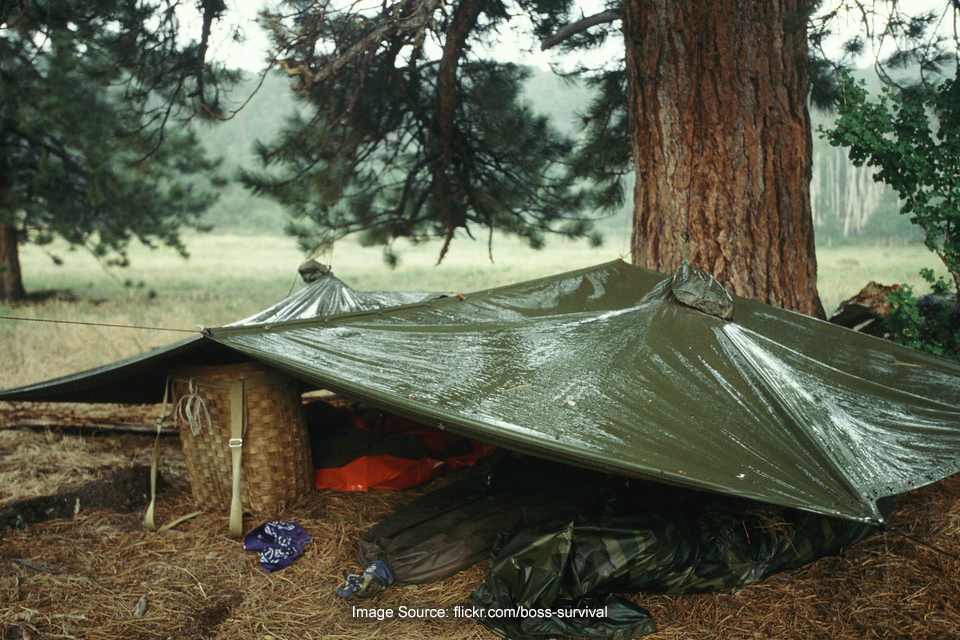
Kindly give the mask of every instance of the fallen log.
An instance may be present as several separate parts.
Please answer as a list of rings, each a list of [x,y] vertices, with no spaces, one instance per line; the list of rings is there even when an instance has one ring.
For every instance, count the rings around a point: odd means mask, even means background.
[[[105,435],[116,434],[155,435],[157,430],[155,425],[149,424],[105,423],[94,422],[67,423],[57,418],[25,418],[0,425],[0,430],[15,429],[27,429],[37,431],[45,431],[49,430],[82,435]],[[160,432],[161,437],[178,436],[180,432],[170,423],[165,423]]]

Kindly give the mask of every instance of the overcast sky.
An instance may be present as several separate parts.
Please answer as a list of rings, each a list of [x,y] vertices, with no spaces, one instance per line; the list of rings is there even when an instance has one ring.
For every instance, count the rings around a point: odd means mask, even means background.
[[[215,25],[215,32],[211,41],[211,56],[231,66],[256,71],[262,70],[268,57],[269,43],[266,35],[256,22],[257,13],[264,5],[263,0],[226,0],[228,11],[219,25]],[[539,52],[539,43],[529,41],[524,35],[515,33],[511,30],[503,30],[501,44],[494,50],[494,54],[503,59],[548,69],[551,60],[556,60],[556,54]],[[602,10],[602,0],[582,0],[585,16]],[[241,45],[231,41],[229,34],[234,25],[240,25],[246,41]],[[184,24],[194,38],[199,39],[200,24],[198,19]],[[379,8],[380,2],[370,0],[371,10]],[[534,49],[526,53],[524,49]]]
[[[258,72],[264,67],[269,45],[266,35],[256,23],[257,11],[265,5],[264,0],[226,0],[228,10],[211,43],[211,56],[231,66]],[[501,43],[493,52],[497,57],[547,69],[551,61],[557,61],[557,54],[540,52],[535,43],[529,42],[525,36],[516,34],[511,30],[504,30]],[[859,17],[851,12],[845,20],[838,21],[837,26],[839,33],[828,46],[828,54],[835,55],[839,50],[840,43],[861,26]],[[908,11],[934,10],[942,11],[946,0],[910,0],[900,3]],[[581,0],[583,15],[590,15],[603,9],[603,0]],[[246,41],[240,46],[229,38],[231,27],[240,25]],[[622,56],[622,46],[612,42],[602,56]],[[184,25],[199,40],[199,20]],[[946,32],[952,31],[953,25],[946,19],[940,28]],[[373,11],[381,5],[375,0],[368,0]],[[534,49],[529,54],[523,49]]]

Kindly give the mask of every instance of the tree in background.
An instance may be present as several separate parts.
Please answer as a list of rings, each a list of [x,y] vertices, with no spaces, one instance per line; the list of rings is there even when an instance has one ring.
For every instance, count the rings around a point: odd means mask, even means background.
[[[390,246],[396,238],[442,238],[441,261],[457,231],[502,230],[524,238],[532,247],[541,247],[548,232],[577,237],[591,234],[591,225],[583,205],[586,193],[564,164],[574,145],[521,101],[521,83],[528,72],[514,64],[494,61],[476,54],[510,18],[506,5],[497,0],[465,0],[451,4],[429,0],[386,4],[376,16],[363,13],[355,6],[329,2],[289,2],[292,13],[266,15],[281,67],[297,80],[296,89],[312,108],[308,116],[295,116],[276,143],[259,148],[265,171],[245,173],[244,180],[257,193],[269,195],[284,205],[292,217],[291,228],[307,249],[318,250],[345,234],[360,233],[363,242],[388,246],[387,258],[394,259]],[[521,4],[535,17],[549,23],[552,7],[566,0],[538,0]]]
[[[809,184],[811,177],[811,129],[807,100],[835,98],[841,61],[830,60],[820,49],[831,27],[847,11],[871,28],[844,44],[850,54],[868,42],[903,39],[919,42],[932,24],[902,15],[897,2],[882,2],[886,14],[874,13],[869,3],[839,2],[834,9],[804,0],[686,2],[670,0],[620,0],[576,21],[571,0],[396,0],[371,11],[320,0],[296,0],[263,17],[276,47],[278,63],[297,80],[297,90],[312,104],[312,117],[293,123],[281,143],[261,149],[265,171],[245,177],[257,191],[278,197],[295,215],[295,227],[306,221],[335,235],[364,230],[372,242],[389,243],[393,238],[438,235],[445,239],[442,257],[456,231],[478,225],[520,233],[537,244],[544,230],[553,229],[575,236],[590,232],[587,210],[619,206],[624,199],[621,176],[635,175],[632,259],[643,266],[670,273],[684,259],[710,272],[735,293],[813,315],[824,315],[818,298]],[[583,57],[583,51],[615,38],[623,43],[622,58],[594,67],[582,63],[574,73],[591,78],[600,95],[585,115],[585,132],[573,152],[521,105],[516,87],[517,71],[492,57],[500,31],[524,21],[545,47],[558,47]]]
[[[672,272],[684,258],[710,271],[737,293],[822,316],[816,289],[809,197],[810,127],[806,111],[806,16],[800,3],[626,1],[564,31],[575,6],[568,0],[460,0],[456,2],[386,3],[379,12],[341,9],[326,1],[285,3],[294,11],[266,16],[281,65],[299,80],[298,88],[315,106],[313,120],[295,122],[282,143],[261,150],[267,171],[247,176],[248,184],[283,201],[299,220],[308,220],[336,234],[365,229],[372,241],[387,242],[397,237],[443,236],[445,252],[456,230],[476,224],[516,232],[538,244],[543,231],[552,228],[576,237],[590,231],[586,219],[597,207],[614,199],[619,188],[601,180],[597,191],[578,191],[586,178],[615,174],[628,161],[637,177],[633,257],[637,264]],[[546,130],[519,102],[514,68],[490,59],[498,31],[521,14],[530,20],[535,38],[581,45],[604,39],[597,31],[622,18],[625,66],[600,73],[598,83],[609,92],[591,113],[584,152],[575,164],[570,145]]]
[[[942,356],[960,357],[960,312],[956,309],[960,295],[960,90],[956,78],[930,83],[925,82],[898,87],[891,81],[876,100],[871,99],[861,84],[847,78],[834,129],[825,132],[832,144],[847,147],[852,162],[858,166],[866,165],[875,169],[874,179],[890,185],[900,197],[901,212],[923,231],[925,245],[938,256],[950,275],[952,283],[936,277],[932,270],[924,269],[920,274],[932,285],[934,293],[943,296],[952,291],[952,302],[919,304],[910,287],[903,287],[890,298],[891,312],[885,320],[891,339]]]
[[[592,74],[600,92],[585,120],[588,144],[579,148],[581,172],[607,184],[608,205],[619,203],[618,180],[628,172],[635,175],[633,262],[665,272],[683,257],[713,273],[735,293],[816,316],[823,314],[816,292],[816,269],[809,185],[812,172],[808,101],[827,109],[840,97],[840,77],[854,64],[866,58],[901,68],[910,61],[930,73],[948,43],[937,34],[938,19],[954,14],[954,2],[938,10],[907,16],[898,2],[743,2],[732,0],[711,3],[650,0],[623,0],[619,6],[611,5],[605,15],[621,18],[621,31],[580,36],[577,27],[561,45],[575,51],[603,38],[624,37],[625,67]],[[825,47],[843,23],[848,34],[837,51]],[[626,158],[620,150],[628,148],[633,152]],[[577,24],[592,26],[588,17]]]
[[[910,16],[900,13],[896,2],[876,42],[893,42],[875,68],[882,87],[874,98],[870,96],[863,81],[854,81],[850,74],[841,74],[835,127],[821,131],[831,144],[845,148],[853,165],[871,167],[874,180],[888,184],[900,198],[900,211],[923,232],[924,245],[939,257],[950,275],[952,283],[938,277],[928,268],[920,273],[932,286],[934,295],[917,300],[910,286],[902,286],[887,298],[891,311],[882,319],[887,338],[941,356],[960,359],[960,219],[960,88],[955,77],[960,67],[960,48],[955,27],[958,5],[954,1],[939,11],[928,11]],[[864,47],[864,41],[852,40],[849,49],[855,54]],[[863,22],[869,25],[873,15],[863,12]]]
[[[876,225],[877,219],[873,216],[891,195],[889,188],[873,180],[873,171],[867,167],[857,167],[850,162],[846,150],[825,145],[818,145],[814,139],[813,173],[811,187],[811,201],[814,225],[817,231],[819,245],[825,238],[830,243],[836,236],[837,240],[866,238],[872,221]],[[891,233],[899,241],[908,241],[902,233]]]
[[[25,297],[19,265],[19,245],[27,241],[45,245],[57,237],[90,250],[99,258],[116,265],[126,263],[125,249],[133,237],[149,245],[159,242],[186,253],[178,234],[181,225],[198,225],[200,215],[216,196],[203,186],[214,167],[185,125],[196,113],[218,116],[220,87],[230,75],[213,69],[205,59],[211,24],[226,8],[221,0],[202,0],[197,5],[202,26],[199,41],[184,42],[175,0],[133,3],[122,0],[0,1],[0,268],[0,300],[14,300]]]
[[[902,203],[901,212],[911,217],[911,221],[923,230],[925,246],[938,256],[952,277],[951,287],[960,295],[960,87],[955,79],[948,79],[938,84],[905,87],[897,90],[885,86],[878,100],[872,100],[861,86],[850,81],[845,86],[834,129],[826,132],[831,144],[846,146],[853,163],[858,166],[866,165],[875,168],[874,179],[889,184],[898,194]]]

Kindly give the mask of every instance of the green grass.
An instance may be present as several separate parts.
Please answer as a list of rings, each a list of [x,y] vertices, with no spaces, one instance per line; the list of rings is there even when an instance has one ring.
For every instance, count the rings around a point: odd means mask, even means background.
[[[57,296],[13,307],[0,305],[0,315],[108,323],[196,331],[199,326],[215,326],[245,317],[281,299],[300,286],[297,270],[302,258],[291,239],[278,236],[197,235],[186,239],[192,258],[184,260],[170,250],[132,249],[132,267],[107,271],[85,252],[55,248],[65,264],[57,267],[46,253],[33,246],[24,247],[21,255],[26,288],[31,292],[58,291]],[[440,244],[398,245],[402,263],[395,270],[385,266],[378,248],[363,248],[351,241],[339,242],[329,260],[337,276],[354,288],[365,290],[412,289],[463,293],[619,259],[627,244],[619,238],[600,248],[590,248],[583,242],[555,241],[544,251],[533,251],[514,238],[496,238],[491,263],[485,241],[457,240],[442,265],[436,265]],[[124,329],[0,320],[0,347],[5,365],[0,372],[0,388],[8,388],[89,368],[179,340],[190,334],[142,329]],[[870,281],[913,283],[919,293],[925,290],[917,272],[922,266],[937,267],[939,262],[925,248],[917,247],[823,248],[818,253],[820,294],[828,313]]]
[[[832,248],[818,248],[817,254],[818,266],[818,287],[823,305],[829,315],[840,302],[856,294],[869,282],[874,281],[884,285],[898,284],[911,284],[918,295],[930,292],[929,285],[918,275],[921,268],[931,268],[944,277],[948,275],[946,269],[936,256],[920,244],[907,246],[860,246]]]

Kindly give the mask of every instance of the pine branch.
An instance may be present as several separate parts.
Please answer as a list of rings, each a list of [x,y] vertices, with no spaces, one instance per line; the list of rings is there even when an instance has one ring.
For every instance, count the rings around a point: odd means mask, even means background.
[[[309,65],[297,60],[275,60],[288,75],[300,76],[305,84],[311,85],[328,81],[342,69],[356,60],[373,52],[386,40],[424,33],[432,24],[434,12],[442,6],[441,0],[429,0],[425,2],[404,2],[399,8],[388,13],[372,28],[366,34],[332,56],[325,57],[321,66],[312,70]]]
[[[594,26],[612,22],[621,18],[622,14],[619,9],[611,9],[584,18],[574,23],[567,25],[545,40],[541,45],[541,50],[545,51],[559,44],[573,36],[582,32]]]

